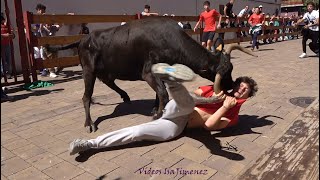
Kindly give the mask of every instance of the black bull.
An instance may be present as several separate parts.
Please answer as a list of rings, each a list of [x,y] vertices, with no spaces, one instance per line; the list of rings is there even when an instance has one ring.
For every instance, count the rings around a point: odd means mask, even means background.
[[[95,80],[98,78],[109,87],[118,93],[125,102],[129,102],[130,99],[126,92],[120,88],[115,83],[115,79],[134,81],[139,80],[145,80],[157,94],[156,103],[157,110],[154,116],[155,118],[160,116],[166,104],[169,100],[168,94],[162,81],[151,73],[151,65],[158,63],[167,63],[171,65],[178,63],[183,64],[189,67],[197,74],[204,78],[216,83],[215,87],[215,91],[228,90],[232,88],[233,82],[231,74],[233,67],[230,61],[230,54],[233,49],[237,49],[254,56],[251,52],[238,45],[233,45],[224,53],[220,52],[213,54],[204,48],[181,29],[175,21],[165,18],[148,18],[140,20],[132,21],[122,26],[114,27],[109,29],[93,31],[87,36],[75,43],[61,47],[48,47],[49,51],[54,51],[66,49],[74,47],[78,47],[79,56],[83,71],[83,75],[85,86],[85,91],[82,99],[84,105],[86,117],[85,126],[89,132],[97,130],[91,118],[90,111],[91,98],[93,93]]]

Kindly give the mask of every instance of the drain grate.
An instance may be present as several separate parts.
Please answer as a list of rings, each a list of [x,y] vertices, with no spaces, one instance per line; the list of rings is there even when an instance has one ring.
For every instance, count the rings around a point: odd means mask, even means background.
[[[301,107],[306,108],[317,98],[313,97],[295,97],[297,98],[292,98],[288,101],[291,101],[289,102],[295,105]]]

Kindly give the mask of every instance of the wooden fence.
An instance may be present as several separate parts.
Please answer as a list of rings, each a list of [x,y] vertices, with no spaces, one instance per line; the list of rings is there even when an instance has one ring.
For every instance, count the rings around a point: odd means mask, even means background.
[[[43,60],[34,58],[34,54],[33,47],[43,46],[47,44],[50,45],[64,45],[72,43],[80,39],[85,35],[62,36],[34,37],[31,27],[32,24],[70,24],[93,23],[112,23],[129,22],[134,20],[149,17],[142,17],[140,14],[136,15],[36,15],[29,12],[24,12],[24,20],[26,31],[26,35],[28,46],[29,59],[29,63],[31,67],[32,76],[32,80],[35,81],[37,80],[37,75],[36,71],[44,68],[61,67],[68,67],[80,64],[78,56],[64,57]],[[164,18],[170,18],[176,21],[185,22],[185,21],[194,22],[198,21],[199,17],[197,16],[176,16],[174,17],[161,17]],[[235,28],[229,28],[217,29],[216,33],[223,33],[232,32],[239,33],[242,31],[247,31],[250,29],[247,27],[237,27]],[[271,38],[292,35],[298,35],[300,32],[290,32],[292,33],[287,33],[264,35],[259,36],[259,39]],[[247,41],[251,41],[252,37],[236,37],[238,38],[229,39],[225,40],[225,44],[246,42]],[[263,30],[278,30],[283,29],[283,33],[285,29],[295,29],[291,26],[278,26],[276,27],[270,26],[263,28]],[[192,35],[197,35],[201,37],[203,30],[203,26],[201,25],[200,29],[195,32],[192,30],[185,30],[187,34]],[[248,19],[239,19],[242,21]],[[283,18],[282,21],[286,21]],[[222,18],[225,20],[225,17]]]

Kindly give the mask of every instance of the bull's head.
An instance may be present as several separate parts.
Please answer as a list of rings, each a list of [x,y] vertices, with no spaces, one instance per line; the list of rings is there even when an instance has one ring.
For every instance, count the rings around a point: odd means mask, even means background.
[[[233,68],[230,58],[231,60],[231,52],[236,49],[253,56],[258,57],[255,55],[250,51],[237,44],[233,44],[228,47],[228,49],[224,51],[224,50],[220,48],[221,51],[216,52],[214,56],[215,56],[219,59],[219,63],[218,66],[212,68],[215,68],[215,70],[210,70],[217,73],[216,74],[214,78],[215,85],[214,86],[214,90],[217,95],[222,90],[225,92],[233,88],[233,82],[231,74],[233,69]]]

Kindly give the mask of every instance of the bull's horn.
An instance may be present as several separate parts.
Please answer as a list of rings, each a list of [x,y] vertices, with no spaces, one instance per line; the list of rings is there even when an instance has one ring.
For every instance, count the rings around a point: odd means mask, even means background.
[[[234,44],[230,45],[226,51],[226,54],[230,55],[232,50],[238,49],[239,50],[252,56],[257,57],[258,57],[258,56],[254,54],[250,51],[249,50],[244,48],[241,46],[237,44]]]
[[[221,80],[222,78],[220,74],[216,74],[214,84],[214,90],[215,94],[219,94],[221,91]]]

